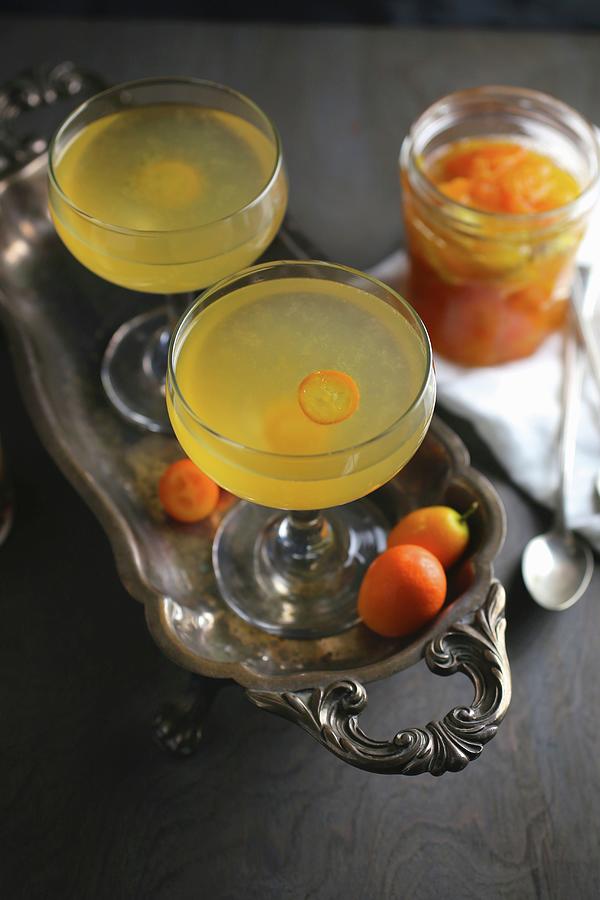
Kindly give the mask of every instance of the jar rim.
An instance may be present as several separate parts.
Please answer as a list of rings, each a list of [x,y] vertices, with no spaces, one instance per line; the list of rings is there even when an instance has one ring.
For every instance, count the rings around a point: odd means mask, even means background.
[[[487,85],[453,92],[438,99],[423,111],[413,123],[401,146],[399,160],[401,171],[405,172],[411,185],[460,228],[471,233],[480,231],[474,225],[474,216],[482,224],[493,221],[501,222],[510,227],[512,234],[528,231],[534,226],[538,229],[557,227],[557,216],[561,223],[581,217],[589,211],[597,200],[600,187],[600,140],[594,126],[581,114],[563,101],[543,92],[531,89],[508,86]],[[568,203],[551,209],[532,213],[497,212],[478,209],[459,202],[441,192],[420,165],[417,140],[424,127],[448,115],[451,104],[462,103],[466,109],[491,103],[499,105],[512,103],[523,117],[535,118],[535,110],[555,113],[556,121],[562,120],[573,134],[577,133],[587,144],[592,164],[592,174],[580,193]],[[443,132],[441,127],[435,134]]]

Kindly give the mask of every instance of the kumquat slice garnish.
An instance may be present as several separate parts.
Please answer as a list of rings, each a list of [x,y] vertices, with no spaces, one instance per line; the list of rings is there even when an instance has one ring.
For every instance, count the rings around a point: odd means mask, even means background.
[[[350,417],[358,409],[360,397],[358,386],[352,377],[344,372],[333,370],[318,370],[311,373],[303,379],[298,388],[298,398],[300,406],[306,416],[314,422],[325,425],[339,423]]]

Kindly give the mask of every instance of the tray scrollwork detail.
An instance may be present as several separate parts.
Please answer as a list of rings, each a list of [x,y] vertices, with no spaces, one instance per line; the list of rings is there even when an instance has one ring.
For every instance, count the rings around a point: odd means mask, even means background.
[[[374,773],[414,775],[428,772],[435,776],[464,769],[467,764],[479,756],[484,746],[494,735],[510,704],[511,690],[510,670],[505,647],[505,593],[501,585],[494,581],[481,608],[429,643],[425,652],[425,659],[431,671],[444,677],[462,671],[471,681],[476,691],[471,706],[454,708],[440,721],[430,723],[423,728],[412,728],[400,731],[390,741],[378,741],[371,738],[361,729],[358,720],[367,703],[367,691],[357,679],[347,678],[333,682],[326,687],[294,692],[248,691],[248,696],[257,706],[296,722],[328,750],[348,764]]]
[[[0,85],[0,177],[22,167],[46,150],[48,143],[46,137],[36,133],[23,136],[16,134],[12,124],[24,114],[47,106],[51,106],[61,100],[98,92],[106,87],[104,80],[96,74],[84,70],[69,61],[64,61],[54,66],[28,70],[11,80]]]

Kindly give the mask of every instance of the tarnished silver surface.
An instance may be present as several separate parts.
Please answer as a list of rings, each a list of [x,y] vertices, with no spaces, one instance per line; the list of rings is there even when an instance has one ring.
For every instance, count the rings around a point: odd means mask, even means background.
[[[119,323],[146,308],[147,299],[103,282],[80,266],[58,241],[46,211],[44,156],[0,185],[0,311],[9,333],[20,384],[33,421],[50,453],[99,518],[111,541],[120,575],[129,592],[146,605],[148,624],[155,638],[167,654],[189,670],[216,677],[231,677],[247,687],[296,687],[326,683],[334,675],[352,675],[366,681],[381,678],[419,660],[429,641],[446,630],[449,624],[481,605],[491,581],[493,560],[505,534],[503,510],[493,487],[468,465],[468,454],[457,436],[436,419],[417,456],[394,481],[374,495],[390,522],[415,505],[443,499],[463,509],[477,498],[480,507],[473,521],[475,581],[467,593],[448,605],[427,631],[410,640],[384,640],[357,626],[342,635],[315,641],[283,641],[253,628],[228,611],[217,595],[210,559],[212,536],[232,497],[208,521],[194,526],[178,525],[163,515],[156,493],[157,480],[166,464],[183,455],[174,437],[141,433],[117,417],[104,397],[98,374],[103,348]],[[302,247],[283,231],[272,252],[283,256],[298,256]]]
[[[346,690],[355,698],[362,698],[364,689],[356,683],[384,678],[418,661],[455,630],[457,622],[464,622],[483,605],[492,583],[493,561],[503,541],[505,524],[503,508],[491,483],[470,467],[467,451],[458,437],[437,418],[415,458],[394,480],[372,496],[390,523],[416,505],[443,501],[465,510],[475,499],[480,504],[472,522],[473,583],[459,595],[451,592],[446,606],[430,626],[410,639],[382,639],[359,624],[343,634],[318,640],[284,640],[255,629],[233,614],[218,597],[211,564],[211,543],[219,521],[235,498],[227,496],[211,519],[194,526],[174,523],[163,514],[156,492],[157,481],[166,464],[183,455],[174,437],[139,432],[120,418],[108,404],[99,381],[100,360],[108,340],[120,323],[148,309],[148,298],[108,284],[81,267],[60,244],[48,217],[46,201],[46,158],[44,154],[0,181],[0,314],[8,334],[20,387],[33,422],[50,454],[98,518],[110,539],[120,577],[127,590],[145,605],[148,626],[158,644],[175,662],[191,671],[212,677],[233,679],[253,691],[286,692],[324,687],[329,711]],[[269,252],[269,258],[308,258],[317,255],[286,227]],[[458,668],[466,672],[468,651],[478,658],[480,644],[464,639],[456,656]],[[502,689],[505,707],[509,693],[508,670],[502,655]],[[492,682],[483,669],[473,680],[485,687],[485,706]],[[342,735],[344,718],[341,705],[334,719]],[[261,705],[281,708],[288,702],[272,700]],[[503,615],[497,599],[495,621],[499,623]],[[486,726],[479,736],[479,742],[494,730]],[[296,718],[303,719],[304,698]]]
[[[95,93],[106,87],[105,82],[95,74],[81,70],[71,62],[66,61],[49,68],[42,68],[26,71],[10,82],[0,86],[0,177],[5,177],[17,170],[46,150],[49,139],[39,126],[37,132],[23,134],[15,125],[24,113],[55,105],[57,101],[78,98],[84,93]]]
[[[510,704],[511,692],[510,670],[505,645],[505,591],[498,582],[492,582],[483,606],[427,644],[424,657],[433,673],[446,676],[461,672],[471,680],[476,692],[471,706],[453,708],[441,721],[431,722],[424,728],[409,728],[398,732],[389,741],[375,740],[365,734],[359,724],[359,715],[367,705],[367,692],[357,679],[345,678],[331,682],[327,687],[294,692],[248,691],[248,696],[256,705],[296,722],[327,749],[346,763],[374,773],[413,775],[428,773],[436,776],[461,770],[480,755],[484,745],[493,737]]]

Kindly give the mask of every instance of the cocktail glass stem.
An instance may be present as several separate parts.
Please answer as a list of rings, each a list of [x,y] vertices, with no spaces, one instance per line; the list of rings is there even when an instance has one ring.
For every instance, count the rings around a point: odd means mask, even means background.
[[[142,314],[124,323],[115,333],[109,343],[102,362],[101,375],[103,385],[108,398],[125,418],[147,430],[160,433],[172,433],[165,405],[165,385],[170,337],[176,323],[194,297],[194,293],[165,294],[163,307]]]
[[[318,573],[330,571],[335,564],[341,560],[343,548],[331,524],[319,510],[291,511],[275,518],[261,537],[259,556],[262,562],[267,564],[273,573],[279,571],[285,580],[314,580],[314,576]]]
[[[156,383],[156,388],[164,398],[166,376],[168,361],[168,351],[171,335],[180,317],[193,300],[194,294],[190,293],[168,294],[164,296],[166,317],[165,323],[159,326],[150,337],[147,342],[142,359],[142,366],[147,377]]]
[[[228,605],[249,622],[272,633],[295,638],[319,637],[339,633],[358,622],[356,600],[359,586],[368,565],[385,548],[387,523],[378,508],[370,500],[361,500],[347,505],[320,511],[281,511],[243,502],[236,504],[224,518],[213,542],[213,564],[220,590]]]

